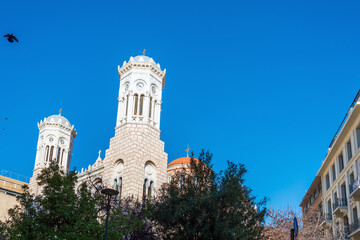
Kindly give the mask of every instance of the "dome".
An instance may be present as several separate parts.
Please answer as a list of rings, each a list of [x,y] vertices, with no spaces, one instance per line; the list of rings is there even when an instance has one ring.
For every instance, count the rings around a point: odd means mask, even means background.
[[[169,163],[168,166],[168,167],[172,165],[181,164],[189,164],[191,163],[191,159],[193,159],[190,157],[183,157],[176,159]],[[195,158],[193,158],[195,162],[197,165],[199,162],[199,160]]]
[[[60,115],[52,115],[48,117],[47,117],[45,121],[50,122],[59,122],[66,125],[71,126],[70,122],[64,117]]]
[[[139,55],[135,57],[134,56],[133,60],[139,62],[150,62],[155,63],[153,59],[147,56],[143,55]]]

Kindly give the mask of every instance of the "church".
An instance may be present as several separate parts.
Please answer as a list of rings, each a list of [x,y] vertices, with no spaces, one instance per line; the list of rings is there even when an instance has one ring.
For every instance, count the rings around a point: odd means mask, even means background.
[[[168,164],[168,156],[164,149],[164,143],[161,139],[160,128],[162,94],[165,84],[166,69],[162,70],[159,63],[144,54],[130,58],[128,62],[124,61],[123,65],[118,67],[118,71],[120,84],[118,98],[117,118],[114,137],[110,139],[109,147],[106,151],[104,160],[99,156],[97,160],[89,165],[87,169],[77,172],[78,178],[77,189],[84,182],[91,182],[94,188],[110,187],[116,189],[121,197],[131,196],[141,199],[147,197],[153,197],[162,184],[168,181],[176,170],[188,168],[191,158],[187,156],[174,160]],[[68,172],[70,168],[72,153],[77,133],[75,128],[68,119],[61,115],[61,110],[58,115],[52,115],[38,122],[39,134],[34,169],[29,185],[30,191],[35,194],[39,194],[40,190],[37,185],[36,178],[43,168],[47,167],[51,161],[56,161],[64,172]]]

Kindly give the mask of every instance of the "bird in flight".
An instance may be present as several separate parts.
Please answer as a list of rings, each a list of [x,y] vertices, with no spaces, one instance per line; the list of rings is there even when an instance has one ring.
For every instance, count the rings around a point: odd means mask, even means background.
[[[19,42],[17,38],[12,34],[7,34],[3,36],[6,37],[9,42],[14,42],[14,40],[17,42]]]
[[[8,118],[6,117],[3,119],[8,120]]]

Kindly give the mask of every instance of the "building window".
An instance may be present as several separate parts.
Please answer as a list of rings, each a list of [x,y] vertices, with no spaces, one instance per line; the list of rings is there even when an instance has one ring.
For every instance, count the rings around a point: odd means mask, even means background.
[[[121,196],[122,188],[122,177],[117,177],[119,178],[115,178],[113,182],[113,185],[114,189],[118,191],[119,192],[117,196],[118,201],[119,200]]]
[[[45,155],[45,162],[48,162],[49,148],[49,146],[46,146]]]
[[[53,156],[54,146],[51,146],[50,151],[50,155],[49,160],[52,161],[53,161]]]
[[[153,185],[153,181],[150,181],[150,183],[148,187],[148,195],[147,193],[148,199],[150,199],[152,198],[152,191]]]
[[[57,161],[58,165],[60,161],[60,156],[61,150],[62,149],[58,148],[57,155]]]
[[[350,139],[347,143],[347,149],[348,161],[350,161],[352,157],[352,152],[351,141]]]
[[[326,176],[326,189],[327,191],[330,187],[330,183],[329,172]]]
[[[327,208],[329,209],[327,209],[329,216],[328,217],[332,216],[332,212],[331,199],[329,199],[328,201]],[[329,221],[331,219],[330,217]]]
[[[341,172],[344,168],[343,154],[341,152],[340,155],[338,157],[339,168],[339,172]]]
[[[143,189],[143,202],[145,202],[147,193],[147,184],[148,180],[146,179],[144,180]]]
[[[334,182],[336,179],[336,172],[335,165],[336,164],[332,165],[332,181]]]
[[[185,175],[183,174],[181,174],[180,179],[180,186],[181,188],[184,187],[185,183]]]
[[[152,97],[150,97],[149,106],[149,118],[151,118],[152,110]]]
[[[143,115],[143,107],[144,97],[143,93],[140,97],[140,104],[139,111],[139,115]]]
[[[358,150],[360,147],[360,123],[356,129],[356,133],[357,145]]]
[[[134,97],[134,115],[137,115],[138,105],[138,94],[135,94]]]

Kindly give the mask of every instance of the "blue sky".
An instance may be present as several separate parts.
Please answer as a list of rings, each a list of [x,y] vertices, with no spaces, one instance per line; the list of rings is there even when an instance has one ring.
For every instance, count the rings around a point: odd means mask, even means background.
[[[325,157],[327,148],[336,130],[360,86],[360,25],[359,5],[357,1],[235,1],[89,1],[1,1],[0,6],[0,34],[13,33],[21,40],[19,44],[9,44],[5,38],[0,39],[0,151],[1,161],[0,168],[31,177],[34,163],[38,133],[37,122],[63,108],[63,114],[77,129],[71,166],[80,169],[94,162],[101,148],[103,157],[114,131],[117,107],[118,81],[117,65],[147,49],[147,54],[167,70],[166,84],[163,93],[161,124],[161,136],[170,161],[183,156],[187,143],[197,153],[203,148],[214,153],[214,169],[225,169],[227,160],[244,163],[248,170],[245,180],[259,198],[266,196],[270,198],[269,207],[298,206]]]

